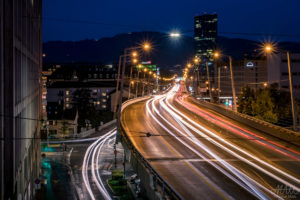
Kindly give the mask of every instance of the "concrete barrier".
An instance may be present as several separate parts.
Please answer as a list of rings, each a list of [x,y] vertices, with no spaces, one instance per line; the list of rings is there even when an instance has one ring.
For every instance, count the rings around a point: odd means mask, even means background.
[[[193,102],[199,105],[200,106],[210,109],[223,115],[253,128],[282,140],[300,147],[300,133],[290,130],[284,128],[258,119],[247,115],[229,110],[219,105],[208,102],[198,101],[195,99],[190,97],[189,96],[188,101]]]

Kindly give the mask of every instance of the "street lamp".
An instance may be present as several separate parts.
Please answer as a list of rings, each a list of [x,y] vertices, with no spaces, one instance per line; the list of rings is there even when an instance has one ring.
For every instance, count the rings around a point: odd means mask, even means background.
[[[233,57],[229,56],[228,55],[229,59],[230,74],[231,80],[232,89],[233,99],[233,109],[236,113],[237,112],[237,108],[236,95],[235,87],[234,78],[232,66],[232,58]],[[214,57],[217,58],[221,57],[221,56],[220,52],[215,51],[217,52],[214,53]],[[220,92],[220,89],[219,90]]]
[[[218,67],[217,65],[218,71],[218,103],[220,103],[220,90],[221,92],[220,87],[220,82],[221,80],[220,79],[221,67]],[[215,59],[218,59],[220,56],[220,54],[217,50],[213,55]]]
[[[152,75],[153,72],[151,71],[149,71],[148,80],[148,84],[147,82],[148,86],[148,95],[150,95],[150,89],[151,85],[150,87],[150,82]]]
[[[142,96],[144,96],[145,83],[146,73],[148,71],[147,68],[143,68],[145,69],[142,71],[144,71],[144,75],[142,83],[143,84],[142,91]]]
[[[149,50],[151,47],[149,43],[144,43],[143,46],[144,51],[145,50]]]
[[[117,78],[116,94],[118,95],[118,91],[121,67],[122,57],[123,59],[122,74],[121,78],[120,93],[118,97],[118,114],[117,118],[118,122],[117,123],[118,129],[120,132],[120,122],[121,114],[122,100],[124,84],[125,69],[127,61],[127,57],[130,55],[129,52],[133,52],[139,50],[144,50],[148,51],[151,47],[149,43],[147,42],[142,45],[134,47],[125,48],[124,50],[124,54],[119,57],[118,75]],[[115,106],[114,112],[116,117],[116,111],[117,103]],[[137,52],[136,55],[137,57]]]
[[[133,65],[131,65],[130,70],[129,82],[128,97],[128,101],[130,99],[131,93],[131,89],[130,84],[132,77],[132,71]],[[133,61],[132,59],[133,64],[136,64],[138,61],[138,59],[136,58],[138,55],[136,51],[133,51],[132,53]]]
[[[267,43],[265,44],[264,45],[264,49],[266,53],[272,53],[274,48],[273,49],[273,45],[271,43]]]
[[[173,38],[177,38],[181,37],[181,34],[178,32],[173,32],[168,35]]]
[[[295,104],[293,89],[293,85],[292,74],[290,60],[290,55],[289,51],[286,52],[287,58],[288,71],[289,77],[289,86],[291,101],[292,112],[293,122],[293,130],[296,131],[297,131],[297,118]],[[275,48],[273,47],[275,46],[270,43],[265,43],[264,46],[264,51],[269,54],[273,53]]]
[[[136,87],[136,91],[135,98],[137,98],[138,94],[138,87],[139,83],[138,85],[139,81],[138,78],[139,80],[140,69],[143,67],[140,63],[137,67],[137,76]]]

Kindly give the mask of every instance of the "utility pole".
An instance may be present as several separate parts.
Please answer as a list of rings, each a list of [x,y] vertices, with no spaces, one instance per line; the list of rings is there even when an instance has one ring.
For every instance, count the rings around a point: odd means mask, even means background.
[[[117,107],[118,103],[117,105],[118,99],[118,90],[119,86],[120,74],[121,66],[123,55],[119,56],[118,71],[117,78],[116,91],[116,95],[114,103],[115,104],[114,109],[114,118],[118,117],[117,116],[117,112],[116,114],[117,110]]]
[[[132,73],[132,69],[133,71],[132,67],[133,68],[131,65],[130,71],[129,84],[128,97],[128,101],[130,99],[131,89],[131,85]]]
[[[232,59],[230,55],[229,58],[230,71],[231,79],[232,90],[233,98],[233,109],[236,113],[237,111],[236,95],[235,90],[234,79],[232,65]]]
[[[121,135],[121,120],[122,100],[124,84],[124,80],[126,64],[127,50],[127,49],[124,50],[123,61],[123,66],[122,70],[121,83],[119,99],[118,104],[119,108],[118,106],[118,112],[117,125],[118,131],[120,131],[119,135],[120,133]]]
[[[142,84],[143,85],[142,90],[142,98],[144,95],[145,83],[146,71],[144,71],[144,76]]]
[[[126,179],[126,170],[125,172],[126,168],[126,151],[124,147],[124,160],[123,164],[124,170],[123,168],[124,172],[124,179]]]
[[[218,67],[218,102],[220,105],[220,79],[221,67]]]
[[[200,84],[200,80],[201,82],[200,77],[200,73],[199,75],[200,71],[199,73],[200,69],[200,65],[196,65],[196,69],[197,73],[196,71],[197,78],[196,87],[196,94],[199,95],[200,95],[200,90],[199,92]]]
[[[207,77],[209,90],[210,102],[214,101],[213,100],[212,98],[211,87],[210,79],[209,72],[208,61],[206,61],[206,65]]]
[[[138,70],[137,76],[136,87],[136,91],[135,98],[139,97],[138,96],[138,87],[139,79],[139,75],[140,71]]]
[[[293,91],[293,85],[292,76],[292,72],[290,62],[290,54],[287,50],[287,58],[288,64],[289,80],[289,85],[291,100],[292,111],[293,121],[293,130],[296,131],[297,131],[297,117],[295,107],[295,103]]]

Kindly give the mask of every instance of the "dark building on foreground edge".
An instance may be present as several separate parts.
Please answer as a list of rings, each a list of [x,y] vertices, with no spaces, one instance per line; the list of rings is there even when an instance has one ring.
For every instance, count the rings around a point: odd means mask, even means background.
[[[0,199],[33,199],[35,192],[35,181],[39,177],[40,161],[39,118],[40,114],[41,96],[40,78],[41,72],[41,18],[42,6],[41,0],[0,0],[0,115]]]
[[[213,61],[213,52],[216,48],[217,36],[217,14],[204,14],[206,15],[196,16],[194,18],[194,34],[195,50],[195,54],[196,56],[204,61],[207,59],[210,61]]]

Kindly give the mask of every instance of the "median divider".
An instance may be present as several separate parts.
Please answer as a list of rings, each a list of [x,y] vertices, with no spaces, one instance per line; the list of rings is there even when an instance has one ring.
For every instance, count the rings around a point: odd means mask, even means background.
[[[201,101],[199,101],[191,97],[188,100],[197,104],[204,107],[219,113],[227,117],[249,126],[260,131],[284,141],[292,144],[296,146],[300,147],[300,133],[281,127],[250,116],[227,109],[219,105],[213,103]]]
[[[133,144],[127,134],[121,122],[121,140],[122,144],[126,146],[130,152],[130,162],[132,166],[140,178],[142,186],[147,191],[145,191],[148,198],[153,200],[157,199],[174,199],[176,200],[183,199],[181,195],[170,185],[167,182],[152,166],[140,153]],[[135,103],[149,99],[152,96],[142,97],[133,99],[127,101],[122,104],[122,111],[128,106]]]

